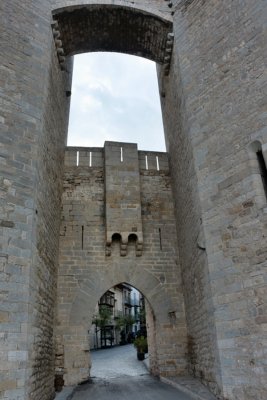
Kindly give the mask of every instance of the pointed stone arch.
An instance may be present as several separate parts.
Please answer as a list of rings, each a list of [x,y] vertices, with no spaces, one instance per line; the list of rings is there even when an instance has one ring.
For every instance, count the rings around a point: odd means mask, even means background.
[[[57,341],[64,346],[61,369],[64,373],[65,385],[76,384],[88,378],[90,371],[90,356],[88,332],[90,329],[96,305],[103,294],[112,287],[124,282],[132,286],[141,292],[149,305],[149,319],[150,331],[149,335],[150,359],[150,370],[155,375],[163,375],[167,363],[177,363],[184,369],[186,365],[185,353],[186,343],[184,322],[177,309],[176,299],[169,290],[164,278],[160,277],[144,265],[137,265],[134,259],[122,262],[112,262],[104,269],[96,269],[92,266],[88,266],[86,279],[79,280],[77,273],[77,284],[72,296],[72,300],[67,308],[65,306],[64,321],[61,316],[57,330]],[[174,347],[174,337],[181,349],[179,357],[171,360],[172,356],[164,351],[164,346]],[[173,320],[171,314],[177,312],[177,319]]]
[[[146,317],[147,338],[148,342],[149,356],[149,370],[152,375],[159,376],[159,370],[157,350],[157,325],[158,323],[154,309],[147,297],[144,294],[138,287],[134,286],[128,282],[120,282],[118,281],[110,287],[106,288],[101,294],[98,298],[97,302],[94,305],[92,314],[90,314],[90,319],[88,327],[88,334],[91,327],[93,315],[95,314],[96,306],[98,303],[100,298],[108,291],[117,286],[126,284],[127,285],[138,290],[145,299]],[[85,317],[82,321],[85,322]],[[85,300],[84,296],[82,300]],[[153,304],[156,306],[156,303]]]
[[[89,315],[94,312],[96,304],[103,293],[104,293],[112,287],[122,282],[124,282],[134,287],[141,292],[150,304],[155,314],[161,320],[166,322],[169,313],[173,310],[175,306],[165,287],[161,283],[151,272],[144,269],[140,275],[140,271],[129,276],[129,270],[125,268],[125,271],[116,271],[115,274],[113,269],[104,274],[98,271],[92,272],[91,279],[84,280],[79,286],[76,292],[75,297],[70,310],[69,317],[69,324],[72,326],[82,325],[86,327],[90,326],[91,322]],[[121,279],[117,279],[113,276],[117,274],[121,277]]]

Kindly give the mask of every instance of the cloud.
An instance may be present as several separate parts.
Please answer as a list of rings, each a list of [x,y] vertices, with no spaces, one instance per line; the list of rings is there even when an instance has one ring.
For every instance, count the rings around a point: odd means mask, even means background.
[[[81,55],[75,57],[69,130],[68,145],[77,146],[95,146],[102,147],[105,140],[109,140],[138,143],[138,149],[165,151],[165,147],[155,65],[153,62],[137,57],[114,53],[90,53]]]
[[[96,98],[91,95],[84,95],[86,96],[82,96],[80,100],[81,107],[81,111],[82,113],[86,113],[90,112],[95,111],[98,109],[101,109],[102,105],[102,103]]]

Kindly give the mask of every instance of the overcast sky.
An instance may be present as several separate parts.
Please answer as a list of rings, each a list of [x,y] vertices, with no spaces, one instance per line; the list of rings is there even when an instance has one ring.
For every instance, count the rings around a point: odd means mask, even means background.
[[[159,98],[155,63],[143,58],[114,53],[89,53],[75,56],[72,89],[71,106],[68,141],[68,146],[92,146],[103,147],[105,140],[137,143],[140,150],[165,151],[165,147]]]

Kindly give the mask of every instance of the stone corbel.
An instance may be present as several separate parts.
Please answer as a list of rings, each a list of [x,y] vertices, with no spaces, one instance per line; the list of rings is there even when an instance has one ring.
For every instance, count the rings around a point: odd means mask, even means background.
[[[120,254],[121,256],[125,256],[127,255],[127,251],[128,243],[127,241],[123,241],[122,239],[120,246]]]
[[[142,256],[143,247],[143,243],[138,241],[137,240],[136,247],[136,256],[138,257]]]
[[[128,248],[128,246],[129,232],[118,233],[121,237],[120,246],[120,255],[124,257],[127,256]],[[138,257],[142,256],[143,246],[143,238],[142,233],[139,233],[139,235],[136,235],[136,243],[135,247],[136,251],[136,256]],[[108,232],[106,236],[106,242],[105,253],[107,257],[111,256],[112,250],[112,237],[114,233],[115,232]]]
[[[171,59],[173,50],[174,39],[174,35],[171,31],[167,36],[166,46],[164,56],[164,75],[166,76],[169,74],[170,70]]]
[[[111,245],[110,244],[106,244],[106,247],[105,254],[107,257],[111,256]]]
[[[53,33],[54,40],[57,53],[58,60],[60,67],[61,70],[64,71],[66,70],[65,65],[65,63],[66,59],[63,47],[62,41],[60,38],[60,33],[59,28],[58,21],[54,20],[53,21],[51,24],[52,29]]]
[[[143,235],[140,231],[137,236],[136,245],[136,257],[138,257],[142,256],[143,248]]]

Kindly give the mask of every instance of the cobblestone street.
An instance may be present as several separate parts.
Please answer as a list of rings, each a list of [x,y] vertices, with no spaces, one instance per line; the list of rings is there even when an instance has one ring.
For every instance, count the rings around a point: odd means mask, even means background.
[[[127,400],[192,400],[193,398],[183,393],[179,390],[171,386],[161,382],[156,378],[152,377],[148,372],[144,362],[136,360],[136,352],[132,344],[127,346],[116,347],[109,349],[92,351],[91,355],[92,363],[92,369],[91,371],[92,381],[88,383],[76,387],[71,395],[65,398],[69,400],[123,400],[127,398]],[[64,397],[61,397],[57,399],[61,400]]]

